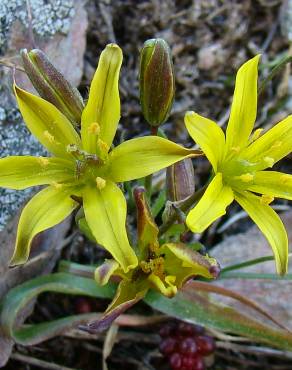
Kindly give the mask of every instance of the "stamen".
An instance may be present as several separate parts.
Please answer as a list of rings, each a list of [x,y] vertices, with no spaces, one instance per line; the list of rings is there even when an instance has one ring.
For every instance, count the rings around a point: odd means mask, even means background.
[[[93,122],[88,128],[88,132],[91,134],[98,136],[100,133],[100,126],[97,122]]]
[[[37,160],[42,167],[46,167],[49,163],[49,159],[44,157],[38,157]]]
[[[232,148],[231,146],[231,151],[236,152],[234,153],[239,153],[240,151],[240,146],[233,146]]]
[[[279,141],[279,140],[275,142],[272,146],[270,150],[278,149],[278,148],[282,146],[282,141]]]
[[[254,175],[250,173],[247,173],[243,174],[237,177],[240,179],[240,180],[247,183],[253,181],[254,177]]]
[[[263,128],[259,128],[255,130],[251,138],[251,142],[253,142],[259,138],[263,130]]]
[[[260,203],[264,205],[269,205],[274,199],[274,197],[269,195],[263,194],[260,199]]]
[[[275,162],[275,160],[271,157],[269,157],[267,156],[263,158],[264,162],[266,163],[268,167],[273,167],[273,166]]]
[[[52,182],[51,185],[56,189],[61,189],[62,188],[62,184],[56,182]]]
[[[290,181],[292,181],[292,176],[287,174],[283,174],[280,178],[280,181],[282,184],[286,184]]]
[[[99,190],[102,190],[106,185],[106,180],[104,180],[104,179],[100,177],[96,177],[96,185]]]
[[[46,130],[47,131],[43,131],[45,132],[43,133],[46,139],[51,143],[53,143],[55,141],[55,137]]]
[[[107,144],[108,143],[106,143],[100,139],[98,139],[98,145],[101,152],[101,153],[106,154],[107,154],[110,148],[109,147]]]

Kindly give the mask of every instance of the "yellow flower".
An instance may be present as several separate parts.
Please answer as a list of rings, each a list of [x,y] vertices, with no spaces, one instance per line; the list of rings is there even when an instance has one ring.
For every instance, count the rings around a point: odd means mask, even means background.
[[[185,118],[185,124],[194,141],[200,146],[212,165],[215,175],[203,196],[197,204],[189,213],[186,220],[188,227],[194,232],[198,233],[202,232],[215,220],[226,213],[227,206],[235,199],[244,209],[258,226],[265,236],[273,249],[278,273],[283,274],[287,271],[288,257],[288,240],[286,231],[280,218],[268,204],[276,197],[292,200],[292,175],[273,171],[264,171],[291,152],[292,148],[292,116],[289,116],[260,137],[261,130],[257,130],[251,135],[256,117],[257,103],[257,80],[259,55],[244,63],[237,73],[235,89],[231,112],[225,136],[222,130],[216,123],[193,112],[187,112]]]
[[[162,138],[149,136],[129,140],[110,150],[120,117],[120,102],[118,84],[119,74],[122,61],[122,51],[116,44],[109,44],[100,56],[99,64],[91,84],[88,101],[82,113],[80,133],[75,129],[67,118],[51,103],[22,89],[15,85],[14,89],[19,108],[28,128],[48,150],[54,156],[37,158],[32,156],[8,157],[0,160],[0,186],[15,189],[21,189],[38,185],[49,185],[30,200],[23,210],[19,222],[15,250],[10,264],[25,263],[29,255],[31,242],[36,234],[57,224],[66,218],[79,204],[73,199],[82,199],[86,220],[97,242],[105,247],[119,263],[125,272],[137,265],[137,258],[129,243],[125,228],[126,216],[126,201],[122,192],[116,183],[135,179],[146,176],[186,157],[197,155],[195,151],[189,150]]]
[[[139,263],[137,267],[126,273],[121,269],[119,263],[114,260],[108,260],[97,268],[95,272],[95,278],[98,283],[102,285],[106,285],[112,276],[116,276],[121,280],[118,286],[115,297],[107,309],[103,317],[98,321],[89,325],[87,330],[102,330],[107,328],[116,317],[143,298],[151,288],[170,298],[173,297],[186,281],[195,276],[201,276],[208,279],[212,279],[216,278],[220,270],[216,260],[207,256],[203,256],[182,243],[171,243],[159,244],[158,235],[159,230],[153,219],[145,198],[144,188],[139,188],[134,191],[137,209],[138,240],[136,252]]]

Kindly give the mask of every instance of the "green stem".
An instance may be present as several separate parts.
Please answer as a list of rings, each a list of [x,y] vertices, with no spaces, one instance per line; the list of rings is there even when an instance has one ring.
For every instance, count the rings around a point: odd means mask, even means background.
[[[292,56],[290,55],[286,56],[272,69],[272,70],[269,74],[261,83],[258,90],[258,96],[260,96],[263,92],[265,89],[267,85],[275,76],[284,66],[292,61]]]
[[[197,201],[201,198],[205,191],[208,185],[208,184],[203,187],[197,191],[193,193],[190,197],[180,204],[180,207],[179,207],[181,211],[185,212]],[[173,212],[175,213],[171,214],[167,221],[160,227],[159,236],[163,235],[178,219],[179,216],[178,216],[177,212]]]
[[[272,256],[267,256],[249,260],[242,263],[234,264],[226,267],[221,270],[221,274],[227,272],[244,268],[250,266],[268,261],[270,261],[274,260],[274,256],[270,255]]]
[[[144,186],[146,191],[146,195],[148,199],[149,203],[151,203],[152,187],[152,174],[149,175],[145,177],[145,181]],[[156,136],[157,136],[158,131],[158,127],[151,126],[151,135]]]

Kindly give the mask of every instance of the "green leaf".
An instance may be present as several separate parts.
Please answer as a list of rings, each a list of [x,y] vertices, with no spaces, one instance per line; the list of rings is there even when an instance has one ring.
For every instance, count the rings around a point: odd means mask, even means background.
[[[32,325],[16,326],[16,322],[21,315],[22,309],[26,307],[31,300],[43,292],[48,292],[63,293],[73,295],[83,295],[92,297],[111,298],[114,296],[115,288],[111,283],[104,287],[98,286],[94,280],[63,273],[57,273],[35,278],[10,290],[1,303],[0,321],[0,325],[6,335],[14,339],[16,343],[24,345],[33,345],[58,335],[61,335],[64,331],[100,317],[97,313],[70,316],[63,318],[47,322]]]
[[[218,302],[210,299],[210,297],[206,295],[206,291],[197,288],[188,293],[186,288],[172,299],[168,299],[156,292],[150,291],[144,300],[148,304],[153,308],[168,315],[179,319],[222,331],[232,333],[249,338],[256,342],[261,342],[276,347],[288,350],[292,350],[292,334],[287,331],[274,329],[251,316],[248,316],[246,312],[242,313],[231,307],[220,304],[220,296]],[[213,284],[207,284],[209,287]]]

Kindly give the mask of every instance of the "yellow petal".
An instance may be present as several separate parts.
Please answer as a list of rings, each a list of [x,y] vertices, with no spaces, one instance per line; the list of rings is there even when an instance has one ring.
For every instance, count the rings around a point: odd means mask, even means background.
[[[82,120],[81,133],[84,150],[91,153],[97,153],[97,148],[98,137],[105,143],[110,147],[114,138],[120,117],[120,101],[118,84],[120,68],[122,61],[122,50],[115,44],[109,44],[101,54],[98,66],[92,81],[90,89],[88,101],[82,115]],[[100,129],[99,132],[99,137],[90,130],[93,123],[98,124]]]
[[[70,193],[59,190],[54,187],[47,187],[34,196],[27,204],[24,208],[21,214],[18,226],[15,250],[12,258],[10,262],[11,265],[15,265],[25,263],[29,256],[31,243],[35,235],[61,222],[79,205],[70,197]]]
[[[193,112],[187,112],[185,116],[185,124],[188,131],[190,135],[193,139],[201,148],[212,165],[215,172],[217,171],[218,164],[222,161],[224,153],[225,147],[225,139],[224,134],[222,130],[216,123]]]
[[[247,189],[252,191],[258,193],[266,195],[285,199],[292,200],[292,175],[274,171],[260,171],[255,173],[253,183],[249,185]]]
[[[45,157],[19,156],[11,156],[1,159],[0,160],[0,186],[18,190],[33,186],[55,183],[66,182],[70,182],[74,181],[75,170],[73,161],[52,157],[47,158]]]
[[[114,320],[125,311],[131,307],[140,300],[144,298],[149,288],[146,280],[138,284],[133,282],[129,283],[128,281],[121,281],[117,289],[115,296],[113,300],[100,320],[90,323],[87,328],[89,330],[96,331],[100,332],[109,328],[109,327]]]
[[[88,224],[97,242],[110,252],[115,260],[119,263],[125,272],[137,266],[137,258],[129,243],[126,231],[126,212],[127,210],[126,201],[123,194],[116,184],[112,183],[111,181],[107,181],[105,187],[101,189],[97,189],[96,187],[86,187],[83,192],[83,203],[85,216]]]
[[[226,133],[226,143],[227,147],[225,151],[229,152],[232,147],[237,147],[242,148],[247,145],[249,137],[252,131],[255,122],[257,110],[257,92],[258,64],[260,56],[259,54],[242,65],[237,73],[234,93],[230,116]]]
[[[68,145],[73,144],[79,147],[81,146],[80,138],[70,122],[54,105],[39,97],[29,93],[15,85],[14,84],[14,89],[19,108],[25,122],[31,132],[50,152],[56,156],[68,158],[72,158],[72,155],[68,153],[66,149]]]
[[[263,233],[270,244],[274,253],[277,271],[280,274],[284,274],[287,272],[288,262],[288,240],[285,228],[281,220],[275,211],[268,205],[261,202],[261,198],[247,191],[235,194],[235,199],[249,215]]]
[[[153,286],[153,287],[164,295],[170,298],[174,296],[177,292],[177,288],[175,284],[176,280],[176,277],[174,276],[169,275],[164,278],[164,281],[158,276],[153,273],[152,273],[148,276],[148,280]]]
[[[96,282],[101,285],[106,285],[111,277],[119,267],[119,266],[118,262],[112,259],[108,260],[106,260],[103,264],[97,267],[94,274]]]
[[[276,125],[255,141],[248,147],[242,152],[240,156],[245,160],[253,164],[254,169],[258,170],[262,170],[274,166],[272,165],[287,155],[292,152],[292,114],[285,119]]]
[[[147,136],[129,140],[124,142],[112,150],[109,156],[109,164],[108,175],[114,182],[121,182],[141,178],[167,167],[176,162],[188,157],[193,157],[202,153],[200,152],[184,148],[181,146],[163,138],[152,136]]]
[[[200,233],[202,232],[217,219],[225,214],[227,206],[232,202],[234,198],[233,193],[230,187],[223,185],[222,180],[222,174],[218,173],[213,179],[202,197],[198,203],[189,213],[186,219],[186,223],[190,230],[196,233]]]

